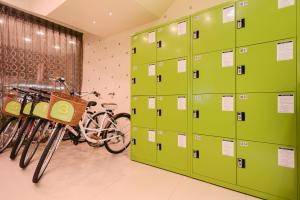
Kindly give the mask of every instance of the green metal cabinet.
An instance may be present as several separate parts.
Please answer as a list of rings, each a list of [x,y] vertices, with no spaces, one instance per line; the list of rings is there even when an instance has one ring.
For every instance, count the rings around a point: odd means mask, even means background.
[[[236,27],[236,42],[238,47],[248,45],[289,38],[296,37],[296,1],[272,0],[241,0],[236,2],[236,20],[237,18]],[[289,4],[288,2],[292,2],[294,4]]]
[[[247,94],[237,94],[236,111],[237,109],[237,137],[238,139],[272,143],[288,145],[296,145],[296,123],[295,104],[296,98],[295,93],[249,93]]]
[[[192,43],[193,55],[197,54],[219,50],[233,48],[235,47],[235,6],[233,1],[229,3],[223,4],[206,10],[196,14],[192,16],[192,28],[193,36]],[[222,34],[222,36],[219,35]]]
[[[216,136],[231,138],[235,138],[235,124],[236,120],[235,115],[236,114],[235,109],[235,94],[204,94],[202,95],[197,95],[193,96],[193,133],[201,134],[205,135]]]
[[[156,30],[151,30],[146,32],[138,34],[132,37],[131,45],[132,49],[131,50],[131,64],[133,65],[137,65],[142,64],[151,63],[156,61]]]
[[[132,125],[135,126],[147,128],[156,128],[156,98],[152,96],[133,96],[131,100],[131,117]]]
[[[169,59],[183,57],[187,57],[189,53],[190,43],[189,45],[190,29],[190,18],[186,18],[179,21],[168,24],[158,28],[157,31],[157,61],[167,60]]]
[[[187,128],[187,104],[188,100],[186,95],[181,95],[183,96],[158,96],[157,99],[157,129],[175,131],[179,131],[186,132]]]
[[[149,164],[154,164],[156,161],[156,131],[152,129],[136,127],[132,127],[131,138],[131,158],[134,160],[141,162],[145,162]]]
[[[237,75],[236,76],[237,92],[273,92],[292,91],[296,91],[296,44],[295,39],[286,40],[266,43],[243,47],[237,49],[236,63],[237,63],[236,71]]]
[[[183,94],[187,94],[187,90],[188,88],[187,83],[188,83],[187,79],[188,69],[188,63],[186,58],[178,58],[180,59],[175,59],[164,61],[158,62],[157,65],[157,95],[170,95]]]
[[[170,131],[158,130],[157,133],[157,162],[158,166],[172,170],[178,170],[182,172],[187,170],[188,168],[188,159],[187,140],[186,132],[180,132]]]
[[[193,151],[192,168],[194,173],[212,178],[232,184],[236,184],[236,159],[235,144],[235,140],[209,136],[199,135],[193,135]]]
[[[229,50],[218,51],[194,56],[193,65],[193,94],[212,93],[235,93],[235,58],[233,49]]]
[[[131,94],[134,95],[156,95],[156,65],[157,64],[153,63],[151,64],[147,64],[133,65],[131,71]]]
[[[267,193],[279,197],[283,199],[297,199],[297,180],[296,159],[294,165],[292,165],[292,161],[295,148],[283,147],[275,144],[271,144],[254,142],[246,141],[238,141],[237,150],[237,184],[240,186]],[[282,150],[289,153],[281,153]],[[286,163],[283,166],[282,163]]]

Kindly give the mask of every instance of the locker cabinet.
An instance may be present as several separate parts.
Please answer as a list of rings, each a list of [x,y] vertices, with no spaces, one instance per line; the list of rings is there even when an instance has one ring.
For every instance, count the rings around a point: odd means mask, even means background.
[[[295,39],[286,40],[266,43],[243,47],[237,49],[236,63],[237,61],[236,74],[237,92],[273,92],[292,91],[296,91],[296,44]]]
[[[223,4],[206,10],[196,14],[192,16],[192,32],[193,36],[192,43],[193,55],[197,54],[219,50],[231,48],[235,48],[235,6],[233,2]],[[220,38],[220,32],[222,35]]]
[[[135,126],[149,128],[156,128],[156,98],[152,96],[133,96],[131,100],[131,117],[132,125]]]
[[[177,58],[179,59],[175,59],[159,62],[157,64],[157,95],[168,95],[183,94],[187,94],[187,89],[188,89],[187,85],[188,81],[187,80],[188,66],[187,59],[185,58]]]
[[[138,34],[132,37],[131,46],[132,47],[131,52],[131,57],[132,65],[137,65],[142,64],[155,62],[156,60],[156,30],[151,30],[146,32]]]
[[[295,37],[296,33],[296,1],[276,0],[241,0],[236,2],[236,20],[237,18],[236,27],[236,41],[238,47],[248,45],[289,38]]]
[[[134,95],[156,95],[156,64],[154,63],[150,63],[152,64],[147,64],[133,65],[131,71],[131,94]]]
[[[237,150],[237,160],[238,164],[237,173],[237,184],[240,186],[263,192],[286,199],[297,199],[297,179],[295,153],[295,149],[291,147],[286,147],[273,144],[245,141],[238,141]]]
[[[178,96],[158,96],[157,99],[157,129],[165,130],[178,131],[186,132],[187,128],[187,96],[185,95]]]
[[[167,60],[169,59],[181,57],[186,57],[188,56],[190,44],[189,45],[190,27],[190,22],[189,18],[185,18],[185,19],[169,24],[163,26],[157,29],[157,61]]]
[[[247,94],[238,94],[236,106],[237,106],[237,138],[239,139],[272,143],[288,145],[296,145],[296,122],[295,105],[296,98],[294,93],[249,93]]]
[[[231,94],[205,94],[201,95],[197,95],[193,96],[193,133],[215,136],[227,137],[231,138],[235,138],[235,95]]]
[[[236,160],[235,141],[231,139],[216,137],[200,135],[193,135],[193,151],[192,168],[194,173],[212,178],[229,183],[236,184]]]
[[[233,49],[218,51],[194,56],[193,67],[193,94],[212,93],[235,93],[235,54]]]
[[[156,162],[156,131],[152,129],[136,127],[132,127],[131,142],[131,155],[132,159],[137,160],[135,161],[150,163],[152,164]]]

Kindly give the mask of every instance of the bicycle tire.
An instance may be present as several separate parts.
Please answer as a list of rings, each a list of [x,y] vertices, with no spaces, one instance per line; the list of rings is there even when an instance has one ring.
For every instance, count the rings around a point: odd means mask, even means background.
[[[22,120],[20,120],[17,118],[10,118],[4,125],[1,129],[0,136],[0,153],[4,152],[8,147],[11,143],[15,137],[16,133],[17,133],[19,128],[22,123]],[[13,130],[10,133],[10,137],[6,141],[2,141],[3,134],[8,130],[11,125],[15,125],[13,126]],[[11,123],[14,121],[16,121],[16,123],[14,124]],[[1,143],[3,142],[3,144]]]
[[[92,118],[93,119],[89,119],[86,125],[86,128],[90,128],[89,127],[93,121],[94,120],[96,120],[97,123],[99,123],[98,118],[96,117],[98,117],[105,114],[105,112],[99,112],[95,114],[94,114]],[[100,142],[100,144],[98,144],[92,143],[86,140],[88,145],[92,147],[102,147],[104,146],[104,142]],[[103,131],[100,135],[100,139],[104,138],[103,137]],[[96,128],[101,128],[99,127],[98,127]],[[88,132],[87,130],[86,133]]]

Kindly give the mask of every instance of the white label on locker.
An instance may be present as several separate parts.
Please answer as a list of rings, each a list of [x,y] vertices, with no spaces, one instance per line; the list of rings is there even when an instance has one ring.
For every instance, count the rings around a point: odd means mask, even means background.
[[[163,99],[163,98],[164,97],[160,96],[156,98],[160,101],[164,100]]]
[[[294,49],[293,41],[288,41],[290,42],[282,42],[277,44],[277,61],[279,61],[292,60],[293,58],[293,47]]]
[[[154,97],[150,97],[149,99],[148,97],[148,108],[151,109],[155,109],[155,98]]]
[[[195,21],[198,21],[202,18],[198,15],[194,17]]]
[[[159,27],[157,31],[159,32],[162,32],[163,30],[162,26],[160,29]]]
[[[201,136],[199,135],[195,135],[195,140],[200,141],[201,141]]]
[[[201,55],[197,55],[194,57],[195,61],[199,61],[201,59]]]
[[[150,32],[148,35],[148,42],[150,43],[154,43],[156,40],[156,33],[154,32]]]
[[[155,131],[151,130],[150,130],[148,132],[148,141],[151,142],[155,143],[156,142],[155,137],[156,139],[155,134],[156,136]]]
[[[177,34],[180,35],[185,35],[186,33],[187,26],[186,28],[187,23],[185,22],[180,22],[182,23],[178,23],[177,26]]]
[[[184,134],[178,134],[178,147],[185,148],[186,148],[186,135]]]
[[[294,113],[294,95],[290,94],[292,95],[278,95],[278,113]]]
[[[243,7],[248,6],[248,1],[243,1],[239,3],[240,7]]]
[[[247,100],[248,99],[248,95],[240,95],[240,100]]]
[[[291,6],[295,4],[295,0],[278,0],[278,9],[279,9]]]
[[[222,67],[232,67],[234,64],[234,55],[233,51],[228,51],[230,52],[223,52],[222,55]]]
[[[186,98],[184,97],[178,97],[177,102],[177,106],[178,110],[186,110]]]
[[[240,141],[240,146],[243,147],[248,147],[248,142],[244,141]]]
[[[148,64],[148,76],[155,76],[155,65],[154,64],[150,64],[149,66]]]
[[[230,112],[234,111],[234,97],[232,96],[223,96],[222,99],[222,111],[230,111]]]
[[[283,148],[279,148],[278,151],[278,165],[284,167],[291,168],[295,168],[295,153],[293,149]]]
[[[182,60],[178,60],[178,65],[177,69],[178,73],[182,73],[186,72],[186,60],[184,59],[180,59]]]
[[[234,157],[234,143],[233,141],[223,140],[222,143],[222,155],[227,156]]]
[[[133,127],[133,131],[137,131],[137,128],[135,127]]]
[[[226,23],[234,21],[235,15],[235,11],[234,6],[230,6],[232,7],[223,8],[223,23]]]
[[[240,54],[244,54],[248,52],[248,49],[246,48],[240,48],[239,50]]]

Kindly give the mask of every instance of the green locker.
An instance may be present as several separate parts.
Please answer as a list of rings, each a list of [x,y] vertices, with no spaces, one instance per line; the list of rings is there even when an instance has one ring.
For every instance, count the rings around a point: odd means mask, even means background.
[[[180,59],[176,59],[168,60],[157,63],[157,95],[168,95],[183,94],[187,94],[187,88],[188,90],[187,83],[188,63],[186,58],[178,58]]]
[[[157,60],[159,61],[182,57],[187,57],[189,53],[189,49],[190,45],[189,43],[190,29],[190,22],[189,18],[185,18],[185,19],[169,24],[163,26],[157,29]]]
[[[201,135],[193,135],[193,153],[192,166],[193,172],[200,175],[205,176],[232,184],[236,184],[236,160],[235,145],[235,141],[231,139],[226,139],[218,137],[207,136]]]
[[[235,93],[235,58],[233,49],[229,50],[218,51],[194,56],[193,67],[193,94],[212,93]]]
[[[138,34],[132,37],[131,46],[132,47],[131,51],[131,64],[133,65],[137,65],[142,64],[155,62],[156,60],[156,30],[151,30],[146,32]]]
[[[237,62],[236,74],[237,92],[273,92],[292,91],[296,91],[296,44],[295,39],[286,40],[266,43],[243,47],[237,49],[236,64]]]
[[[235,138],[235,124],[236,120],[235,115],[235,94],[204,94],[200,95],[193,96],[193,133],[205,135],[225,137],[230,138]]]
[[[165,130],[176,131],[186,132],[187,128],[187,98],[186,94],[181,96],[158,96],[157,99],[157,129]]]
[[[192,16],[192,25],[193,37],[192,41],[193,51],[193,55],[208,52],[225,49],[234,48],[235,46],[235,8],[234,2],[231,2],[214,7],[201,12],[196,14]],[[220,33],[223,35],[220,37]]]
[[[289,147],[279,146],[275,144],[260,143],[256,142],[244,141],[238,141],[237,150],[237,185],[270,194],[285,199],[297,199],[297,178],[295,152],[295,148]]]
[[[135,126],[147,128],[156,128],[156,98],[152,96],[133,96],[131,100],[131,117],[132,125]]]
[[[241,0],[236,2],[236,20],[237,18],[236,27],[236,41],[238,47],[248,45],[289,38],[296,37],[296,1],[278,0]]]
[[[295,102],[296,100],[295,93],[248,93],[246,94],[238,94],[237,97],[236,107],[237,113],[237,139],[256,141],[279,144],[290,145],[296,145],[296,125]]]
[[[155,163],[156,161],[156,131],[152,129],[136,127],[132,127],[131,142],[131,158],[134,160],[141,162],[151,163]]]
[[[144,64],[136,65],[132,66],[131,73],[131,94],[134,95],[156,95],[156,65],[157,64],[154,63],[150,64]]]
[[[157,162],[160,167],[165,168],[172,170],[177,170],[183,172],[183,171],[187,171],[188,167],[188,162],[187,139],[186,132],[182,132],[168,131],[158,130],[157,133]]]

